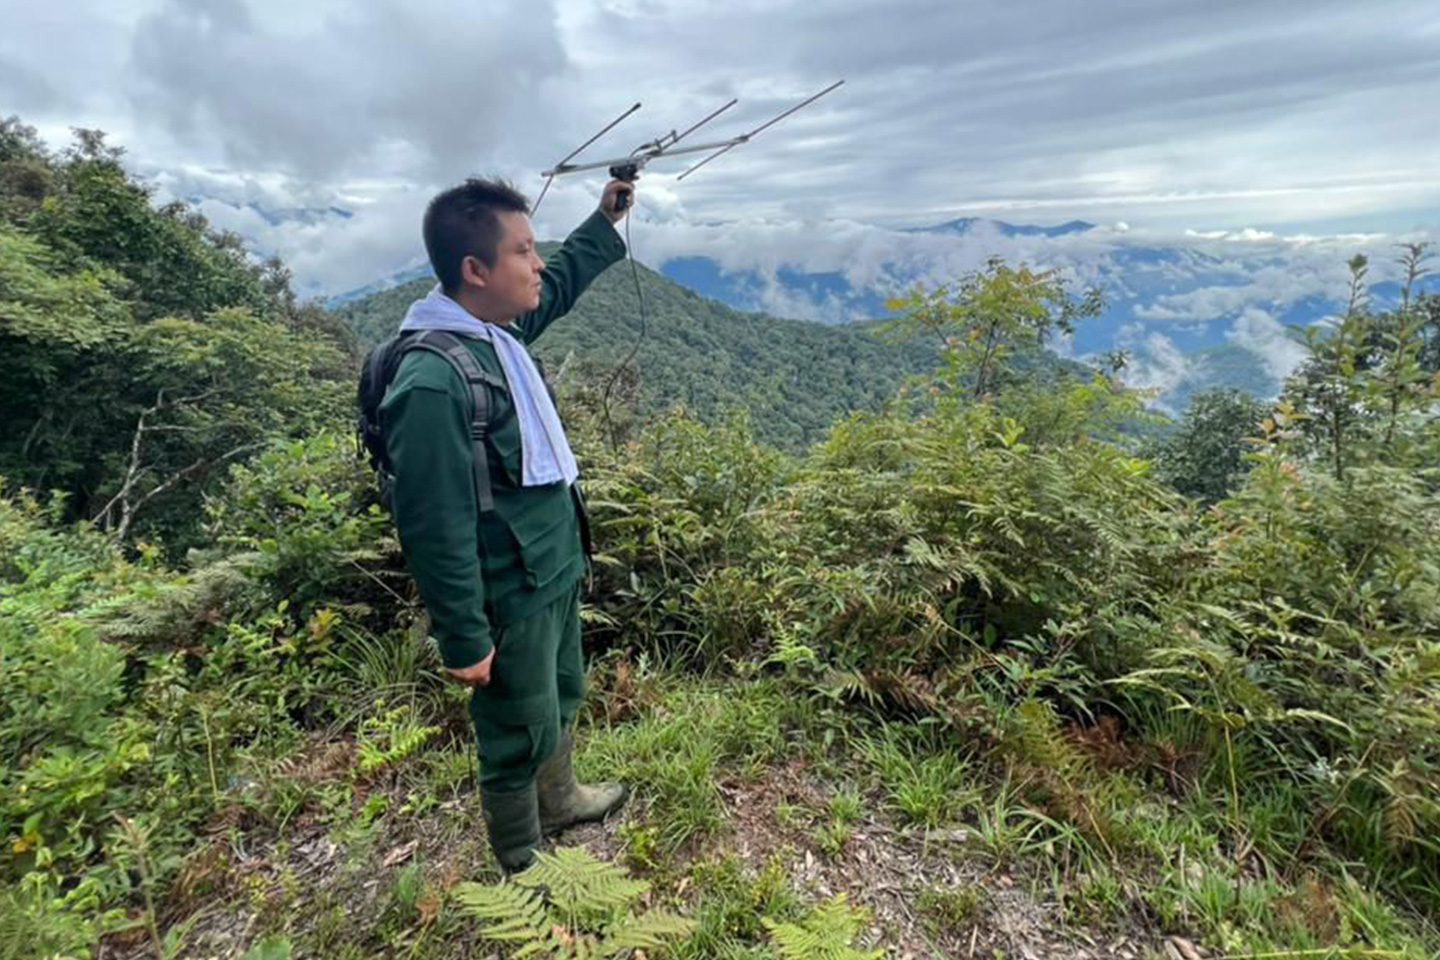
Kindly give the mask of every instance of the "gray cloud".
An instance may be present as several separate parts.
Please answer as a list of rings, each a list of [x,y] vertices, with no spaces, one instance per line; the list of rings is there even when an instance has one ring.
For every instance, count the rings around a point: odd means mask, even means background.
[[[428,4],[372,3],[339,9],[308,25],[287,25],[259,17],[243,0],[173,0],[139,21],[130,46],[136,81],[129,91],[137,111],[160,122],[181,141],[221,145],[226,159],[239,168],[288,172],[301,178],[333,181],[375,175],[453,177],[510,147],[530,122],[544,122],[544,84],[567,68],[566,56],[552,28],[553,8],[543,1],[513,0],[488,4],[483,14],[471,3],[447,0]]]
[[[820,196],[840,197],[866,220],[888,215],[908,222],[924,211],[961,210],[1010,201],[1098,201],[1103,217],[1106,202],[1138,194],[1149,207],[1161,206],[1165,194],[1210,193],[1261,186],[1314,187],[1350,177],[1368,164],[1348,162],[1377,150],[1369,133],[1401,126],[1402,104],[1437,91],[1436,13],[1414,4],[1379,4],[1360,11],[1343,4],[1035,3],[990,6],[920,3],[846,3],[804,6],[725,5],[686,10],[683,42],[676,16],[596,17],[592,25],[614,35],[655,71],[683,78],[698,62],[737,79],[731,89],[744,95],[746,77],[767,76],[790,90],[845,74],[852,82],[823,116],[813,118],[814,137],[828,146],[801,161],[784,147],[755,151],[742,162],[747,186],[763,182],[776,203],[794,207]],[[688,186],[697,198],[733,194],[742,164],[738,162]],[[699,110],[697,91],[683,82],[669,92],[669,102]],[[758,118],[785,98],[773,96],[753,105],[746,118]],[[1417,169],[1428,166],[1417,152],[1409,158]],[[1419,135],[1433,147],[1434,131]]]
[[[61,98],[58,92],[42,74],[25,66],[0,59],[0,90],[4,90],[11,99],[12,108],[34,111],[46,111],[57,105]]]
[[[473,170],[503,172],[534,192],[540,171],[638,98],[646,107],[590,154],[621,153],[738,95],[742,103],[713,128],[716,135],[742,131],[841,76],[843,89],[682,184],[674,181],[679,164],[646,171],[634,236],[642,259],[701,252],[738,267],[840,270],[855,284],[883,283],[886,256],[935,277],[980,264],[988,253],[1047,259],[1084,281],[1088,255],[1124,241],[1103,231],[1058,247],[994,236],[897,244],[887,227],[979,214],[1033,222],[1122,220],[1191,248],[1212,238],[1183,236],[1183,228],[1391,232],[1440,225],[1440,130],[1415,108],[1440,98],[1440,9],[1428,0],[1273,0],[979,3],[710,0],[425,0],[343,4],[336,0],[72,0],[62,5],[0,0],[0,110],[16,109],[52,137],[73,124],[110,129],[139,168],[174,195],[210,197],[206,212],[286,256],[311,289],[342,290],[399,269],[419,255],[418,216],[431,192]],[[537,218],[541,234],[560,235],[594,205],[600,177],[559,182]],[[1301,277],[1245,275],[1240,281],[1277,297],[1333,281],[1334,266],[1290,243],[1281,253],[1307,265]],[[1150,317],[1183,323],[1224,305],[1220,284],[1182,298],[1150,300]],[[272,209],[339,205],[356,212],[349,220],[259,225],[246,204]]]

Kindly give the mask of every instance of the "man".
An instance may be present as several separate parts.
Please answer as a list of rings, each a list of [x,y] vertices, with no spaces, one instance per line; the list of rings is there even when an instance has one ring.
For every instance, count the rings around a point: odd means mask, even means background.
[[[474,688],[470,704],[481,764],[482,803],[493,852],[507,874],[529,867],[542,837],[578,822],[601,819],[624,803],[627,791],[617,784],[577,785],[571,768],[572,730],[584,687],[579,615],[579,586],[585,564],[582,542],[583,511],[574,488],[576,463],[547,389],[525,347],[568,311],[594,278],[625,255],[616,227],[633,193],[633,185],[615,180],[605,188],[599,209],[572,233],[548,266],[536,254],[526,198],[504,182],[472,179],[435,197],[424,214],[423,237],[439,286],[410,307],[401,330],[443,329],[458,334],[485,374],[490,409],[482,472],[471,435],[471,388],[444,357],[422,349],[406,353],[379,410],[395,480],[392,509],[408,565],[424,600],[446,669],[453,678]],[[487,482],[492,509],[480,509],[481,489]]]

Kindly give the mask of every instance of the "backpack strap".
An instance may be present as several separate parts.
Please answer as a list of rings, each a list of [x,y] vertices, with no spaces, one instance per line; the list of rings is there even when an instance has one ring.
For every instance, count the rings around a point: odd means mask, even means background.
[[[474,484],[479,513],[494,510],[494,503],[485,441],[491,416],[491,404],[487,387],[508,388],[505,380],[484,370],[464,342],[457,335],[441,330],[431,330],[423,333],[406,344],[406,350],[423,349],[441,356],[455,369],[467,386],[471,410],[470,434],[474,451],[473,464]]]

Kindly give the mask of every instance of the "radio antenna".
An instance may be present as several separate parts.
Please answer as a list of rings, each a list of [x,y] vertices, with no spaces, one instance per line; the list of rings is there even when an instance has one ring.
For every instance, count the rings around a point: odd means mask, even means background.
[[[734,106],[738,101],[735,97],[680,133],[673,130],[637,147],[626,157],[576,164],[574,158],[642,106],[638,102],[544,173],[545,185],[531,211],[532,217],[557,176],[608,167],[610,178],[633,184],[648,163],[671,156],[708,152],[708,156],[683,171],[676,180],[684,179],[720,156],[748,142],[760,133],[833,91],[844,83],[843,78],[749,131],[731,138],[692,146],[676,147],[681,141]],[[621,372],[631,366],[645,337],[646,319],[645,299],[630,239],[630,217],[625,219],[625,247],[639,307],[639,332],[627,356],[612,372],[601,395],[601,408],[612,448],[619,448],[619,436],[610,417],[610,396]],[[632,192],[619,193],[615,200],[616,212],[625,211]]]
[[[551,168],[542,172],[547,182],[534,208],[537,208],[556,177],[589,170],[608,168],[611,178],[633,184],[644,167],[652,161],[672,156],[708,152],[709,156],[683,171],[677,179],[683,179],[721,155],[748,142],[760,133],[843,85],[843,78],[750,131],[728,139],[677,148],[677,144],[692,133],[738,103],[734,98],[681,133],[671,132],[641,145],[625,157],[582,163],[570,162],[582,151],[640,108],[641,104],[636,104]],[[617,201],[617,209],[624,210],[628,194],[622,194]]]

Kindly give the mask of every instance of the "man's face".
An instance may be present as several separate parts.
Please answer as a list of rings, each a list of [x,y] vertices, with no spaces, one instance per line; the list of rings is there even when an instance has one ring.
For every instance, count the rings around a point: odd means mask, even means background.
[[[499,213],[503,234],[497,246],[494,266],[484,269],[485,319],[506,323],[538,307],[541,289],[541,274],[544,264],[536,252],[533,233],[527,216],[518,212]]]

